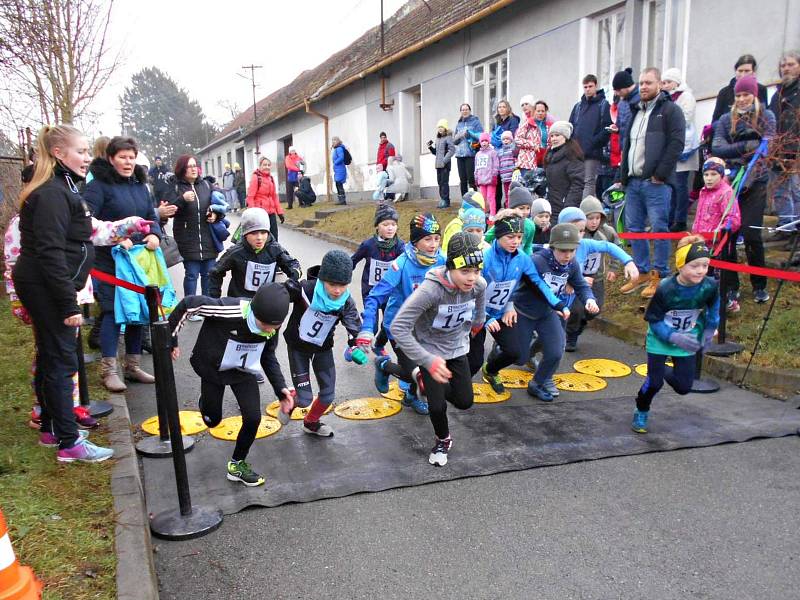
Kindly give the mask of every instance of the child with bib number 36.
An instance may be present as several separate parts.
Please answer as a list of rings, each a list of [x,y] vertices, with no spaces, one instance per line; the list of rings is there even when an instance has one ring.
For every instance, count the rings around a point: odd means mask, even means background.
[[[222,419],[222,404],[225,387],[230,386],[239,405],[242,415],[242,426],[238,434],[232,457],[227,466],[227,479],[240,482],[249,487],[262,485],[265,479],[252,469],[245,460],[256,435],[262,414],[259,387],[255,376],[265,372],[284,414],[288,414],[293,401],[275,354],[278,340],[277,332],[289,311],[289,295],[283,284],[271,283],[260,287],[251,300],[236,298],[212,298],[204,296],[188,296],[179,302],[168,319],[173,337],[173,360],[179,359],[178,333],[189,317],[196,316],[205,317],[189,361],[201,380],[199,407],[203,420],[208,427],[215,427]]]

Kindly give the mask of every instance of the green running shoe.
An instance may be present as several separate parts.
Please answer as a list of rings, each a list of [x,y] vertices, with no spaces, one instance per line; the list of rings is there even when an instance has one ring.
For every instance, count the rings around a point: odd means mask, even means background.
[[[497,394],[502,394],[506,391],[499,374],[491,375],[487,370],[487,363],[484,363],[481,369],[482,375],[483,380],[490,385],[493,391]]]
[[[262,476],[255,472],[245,460],[236,461],[230,460],[227,466],[227,479],[231,481],[238,481],[249,487],[256,487],[264,484],[265,480]]]

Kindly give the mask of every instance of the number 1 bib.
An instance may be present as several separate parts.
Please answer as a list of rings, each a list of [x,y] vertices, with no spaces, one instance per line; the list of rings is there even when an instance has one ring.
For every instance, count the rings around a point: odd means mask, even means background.
[[[301,340],[320,346],[322,346],[339,318],[338,314],[328,314],[308,308],[302,316],[299,327],[299,336]]]
[[[502,311],[510,298],[516,280],[510,280],[508,281],[494,281],[487,286],[486,293],[486,302],[487,308],[496,311]]]
[[[471,300],[465,303],[455,304],[441,305],[431,327],[438,329],[447,330],[454,329],[461,326],[466,320],[471,320],[475,305],[475,301]]]
[[[219,371],[233,370],[235,369],[255,374],[263,373],[260,361],[263,350],[266,342],[245,343],[230,339],[227,342],[224,354],[219,367]]]
[[[391,268],[391,261],[382,261],[374,259],[370,259],[369,266],[368,282],[370,286],[374,286],[380,282],[384,273]]]
[[[264,264],[248,261],[244,284],[245,289],[249,291],[256,292],[264,284],[273,282],[275,273],[276,263]]]

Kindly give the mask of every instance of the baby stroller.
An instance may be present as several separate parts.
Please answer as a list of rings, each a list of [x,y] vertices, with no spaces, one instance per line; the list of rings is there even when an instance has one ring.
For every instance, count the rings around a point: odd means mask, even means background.
[[[528,190],[534,198],[542,198],[546,196],[547,186],[545,171],[542,167],[529,170],[523,175],[519,169],[515,170],[512,176],[512,181],[520,181]]]
[[[615,183],[609,187],[603,192],[601,200],[604,207],[607,222],[619,233],[624,232],[624,218],[625,196],[625,191],[620,183]]]

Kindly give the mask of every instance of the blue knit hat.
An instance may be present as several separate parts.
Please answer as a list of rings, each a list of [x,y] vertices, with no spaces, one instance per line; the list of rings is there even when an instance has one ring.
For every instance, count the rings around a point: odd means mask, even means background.
[[[462,218],[463,225],[462,230],[470,228],[480,228],[485,232],[486,224],[486,216],[483,210],[476,208],[470,208],[464,211]]]
[[[560,213],[558,219],[558,224],[566,223],[570,223],[575,221],[586,220],[586,215],[577,207],[571,206],[563,209]]]

